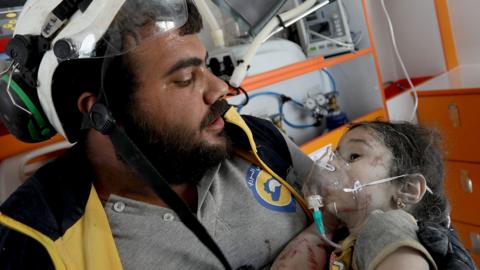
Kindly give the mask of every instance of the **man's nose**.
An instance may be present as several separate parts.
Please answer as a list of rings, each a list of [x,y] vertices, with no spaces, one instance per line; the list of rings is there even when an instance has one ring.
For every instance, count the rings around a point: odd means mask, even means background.
[[[210,72],[207,72],[207,76],[208,82],[207,88],[204,94],[204,99],[206,104],[210,105],[214,103],[218,100],[224,97],[228,92],[228,86],[224,81],[220,79]]]

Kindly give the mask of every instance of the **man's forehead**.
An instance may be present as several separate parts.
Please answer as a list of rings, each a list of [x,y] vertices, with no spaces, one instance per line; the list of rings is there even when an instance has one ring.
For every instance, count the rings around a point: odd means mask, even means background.
[[[173,30],[172,33],[167,33],[152,40],[148,40],[133,50],[128,55],[129,60],[136,73],[142,73],[147,76],[158,76],[165,77],[180,69],[192,66],[199,66],[205,63],[207,52],[201,41],[195,34],[185,35],[180,35]]]
[[[149,58],[161,55],[163,62],[170,60],[174,62],[178,58],[188,58],[195,57],[204,59],[206,55],[206,50],[199,38],[195,34],[181,35],[176,31],[172,31],[143,41],[131,52],[135,58]]]

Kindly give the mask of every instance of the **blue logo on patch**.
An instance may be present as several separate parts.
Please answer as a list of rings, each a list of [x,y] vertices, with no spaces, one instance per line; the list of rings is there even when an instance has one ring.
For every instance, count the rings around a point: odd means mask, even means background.
[[[256,166],[253,165],[248,168],[246,178],[247,184],[257,201],[262,205],[268,209],[280,212],[296,212],[295,201],[290,191],[277,180],[267,173]]]

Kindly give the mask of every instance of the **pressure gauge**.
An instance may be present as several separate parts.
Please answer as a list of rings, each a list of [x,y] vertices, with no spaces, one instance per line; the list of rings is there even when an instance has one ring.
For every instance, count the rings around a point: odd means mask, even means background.
[[[314,110],[317,106],[316,102],[312,97],[311,99],[310,97],[306,99],[304,103],[305,107],[310,110]]]
[[[323,106],[327,104],[328,102],[328,101],[324,95],[320,94],[316,96],[315,95],[315,99],[316,103],[320,106]]]

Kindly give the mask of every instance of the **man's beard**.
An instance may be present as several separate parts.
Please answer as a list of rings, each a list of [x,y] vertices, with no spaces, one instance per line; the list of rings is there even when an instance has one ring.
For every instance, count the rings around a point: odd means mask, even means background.
[[[217,136],[224,139],[225,144],[217,145],[210,145],[206,142],[201,141],[197,136],[194,130],[190,130],[184,127],[176,126],[169,126],[160,130],[154,126],[154,119],[137,109],[135,110],[130,110],[130,114],[124,122],[124,127],[127,134],[169,184],[198,183],[204,175],[206,171],[217,165],[228,157],[231,151],[231,141],[224,130]],[[221,104],[217,102],[211,106],[209,111],[200,124],[201,129],[205,128],[215,119],[223,113]]]

